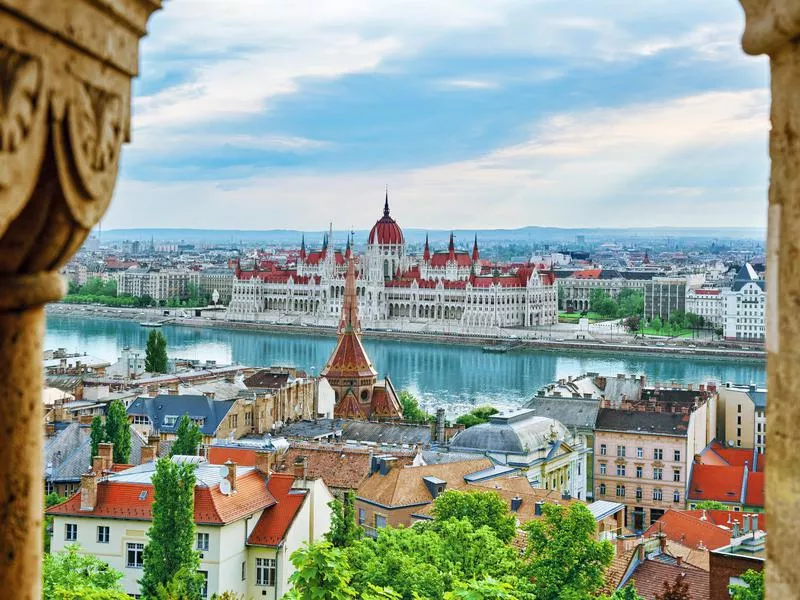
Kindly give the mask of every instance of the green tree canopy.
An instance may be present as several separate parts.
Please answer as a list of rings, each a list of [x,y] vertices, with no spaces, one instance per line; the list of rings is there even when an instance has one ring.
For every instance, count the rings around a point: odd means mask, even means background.
[[[106,429],[101,417],[97,414],[92,420],[90,433],[91,449],[91,457],[98,456],[99,450],[99,444],[104,442],[107,440],[106,435]]]
[[[332,511],[331,518],[331,527],[329,532],[325,534],[325,539],[331,543],[334,547],[344,547],[349,546],[363,537],[363,528],[356,523],[354,506],[355,500],[355,494],[353,490],[347,490],[344,495],[344,502],[335,499],[328,504]]]
[[[304,546],[296,551],[289,557],[296,571],[290,576],[291,590],[283,597],[287,600],[346,600],[358,597],[355,591],[350,584],[352,573],[346,554],[340,549],[326,541]]]
[[[175,463],[169,457],[157,460],[155,473],[152,478],[154,501],[152,509],[152,524],[148,532],[149,542],[144,549],[144,572],[140,584],[142,595],[149,599],[157,598],[171,585],[178,585],[194,598],[199,597],[202,580],[197,572],[200,558],[194,548],[195,536],[194,511],[195,464]],[[179,584],[172,583],[177,579]]]
[[[618,311],[619,316],[623,317],[642,316],[644,311],[644,296],[642,292],[629,288],[627,288],[620,291],[617,297]]]
[[[42,596],[44,600],[82,600],[87,598],[98,600],[126,600],[130,597],[123,592],[120,582],[123,574],[112,568],[106,563],[90,554],[82,554],[78,545],[69,545],[61,552],[44,555],[43,567]]]
[[[53,516],[45,514],[44,521],[44,549],[46,553],[50,553],[53,520]],[[66,496],[61,496],[54,492],[51,492],[45,496],[45,510],[51,507],[61,503],[67,500]]]
[[[430,421],[433,417],[420,408],[418,399],[408,391],[404,390],[399,393],[399,399],[401,406],[404,420],[414,423],[425,423]]]
[[[740,576],[745,585],[730,585],[729,590],[732,600],[763,600],[765,592],[763,571],[757,571],[750,569]]]
[[[536,600],[581,600],[591,598],[603,584],[604,571],[610,564],[614,555],[614,547],[609,541],[596,541],[596,523],[592,514],[584,505],[576,503],[566,507],[546,503],[543,508],[543,517],[529,522],[524,527],[527,533],[526,564],[524,572],[534,583]]]
[[[188,413],[182,416],[176,431],[176,438],[172,443],[170,449],[170,456],[175,455],[196,455],[200,444],[202,440],[202,433],[196,423],[189,418]]]
[[[629,584],[626,586],[616,591],[610,596],[605,595],[600,597],[599,600],[645,600],[638,593],[633,584]]]
[[[590,293],[589,304],[592,311],[597,313],[604,317],[611,318],[617,317],[619,310],[617,303],[614,299],[610,297],[608,293],[599,288],[593,288]]]
[[[145,370],[152,373],[166,373],[168,365],[167,345],[167,341],[164,335],[159,331],[155,329],[150,331],[146,345]]]
[[[696,509],[703,510],[701,509],[710,510],[728,510],[731,508],[729,506],[721,502],[714,500],[707,500],[696,503]]]
[[[469,413],[460,416],[456,419],[456,423],[463,425],[467,428],[479,424],[488,422],[490,416],[499,413],[498,409],[491,406],[483,406],[474,409]]]
[[[443,521],[450,519],[466,519],[477,529],[483,526],[488,526],[501,541],[508,542],[513,538],[516,532],[516,517],[511,514],[508,506],[503,498],[493,491],[476,491],[462,492],[454,490],[447,490],[434,501],[433,508],[433,514],[436,520]]]
[[[106,417],[105,430],[105,437],[106,441],[113,443],[113,461],[118,464],[124,464],[129,462],[131,447],[131,433],[127,414],[124,403],[120,400],[114,400],[109,405]]]
[[[475,580],[465,583],[455,583],[454,590],[445,594],[444,600],[519,600],[511,584],[498,581],[490,577],[480,580]]]

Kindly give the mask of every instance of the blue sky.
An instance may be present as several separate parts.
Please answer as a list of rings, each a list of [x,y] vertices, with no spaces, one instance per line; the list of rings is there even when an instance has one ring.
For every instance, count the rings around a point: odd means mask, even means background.
[[[440,228],[635,226],[763,226],[766,219],[768,101],[767,60],[743,56],[738,44],[743,20],[738,4],[730,0],[603,0],[330,0],[173,0],[151,19],[150,36],[142,42],[141,77],[134,84],[133,142],[124,150],[120,181],[103,227],[177,227],[249,229],[324,229],[331,220],[338,227],[368,228],[381,213],[384,184],[389,185],[393,216],[404,226]]]

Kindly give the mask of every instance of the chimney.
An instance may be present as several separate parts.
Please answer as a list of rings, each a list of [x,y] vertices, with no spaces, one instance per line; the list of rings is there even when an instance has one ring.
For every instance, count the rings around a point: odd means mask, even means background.
[[[543,512],[543,508],[544,502],[540,501],[537,501],[534,506],[534,515],[537,516],[541,516]]]
[[[742,534],[748,534],[750,531],[750,515],[748,514],[743,514],[742,521],[743,523]]]
[[[270,476],[273,459],[273,453],[265,450],[257,450],[255,453],[255,467],[263,476]]]
[[[705,390],[705,385],[703,384],[699,384],[699,388],[700,392],[704,392]]]
[[[93,456],[92,459],[92,472],[98,475],[102,475],[105,470],[103,457],[99,456]]]
[[[54,422],[63,422],[65,419],[64,408],[63,403],[63,399],[59,398],[55,400],[53,410],[53,418]]]
[[[307,478],[308,472],[308,456],[299,456],[295,459],[293,467],[295,479],[302,479],[304,482]]]
[[[758,513],[754,513],[750,516],[752,517],[751,530],[754,533],[758,531]]]
[[[700,454],[699,453],[694,455],[694,459],[693,460],[694,464],[702,464],[702,459]]]
[[[52,423],[46,423],[45,428],[45,435],[48,437],[55,435],[56,431],[55,429],[55,425]]]
[[[159,454],[160,444],[160,436],[152,434],[148,436],[147,441],[148,445],[154,447],[154,452],[156,458]]]
[[[658,535],[659,542],[659,546],[661,553],[666,553],[667,542],[667,538],[666,534],[660,533]]]
[[[692,383],[688,383],[687,386],[688,391],[693,391],[693,385]]]
[[[168,395],[173,396],[179,395],[178,383],[176,382],[171,382],[168,386]]]
[[[159,389],[157,384],[151,384],[147,386],[147,393],[149,397],[155,397],[158,395]]]
[[[150,445],[146,445],[141,447],[140,463],[144,464],[152,462],[156,460],[156,448]]]
[[[683,562],[683,557],[679,555],[680,556],[676,556],[676,558],[677,566],[681,567]]]
[[[561,495],[562,500],[567,501],[571,500],[571,495],[569,491],[564,490],[562,493],[562,497]]]
[[[99,456],[103,458],[103,470],[107,470],[110,469],[113,463],[113,443],[107,442],[103,442],[98,445],[98,452]]]
[[[211,400],[215,399],[215,392],[211,391],[205,391],[204,393],[203,391],[203,396],[208,399],[212,399]]]
[[[384,456],[380,458],[380,474],[383,476],[387,475],[390,472],[397,462],[397,458],[390,456]]]
[[[445,408],[438,408],[436,412],[436,441],[442,444],[445,440]]]
[[[225,462],[225,465],[228,469],[228,474],[226,477],[230,484],[231,489],[231,493],[236,493],[237,464],[229,460]]]
[[[88,473],[81,476],[80,501],[80,511],[92,511],[96,508],[97,502],[97,475],[94,473]]]
[[[511,511],[513,512],[517,512],[520,508],[522,504],[523,501],[521,497],[517,496],[516,496],[511,499]]]

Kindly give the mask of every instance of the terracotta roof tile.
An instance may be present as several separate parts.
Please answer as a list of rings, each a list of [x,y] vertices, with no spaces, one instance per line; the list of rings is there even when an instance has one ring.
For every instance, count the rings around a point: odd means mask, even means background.
[[[686,564],[679,566],[675,564],[670,564],[654,559],[649,559],[640,564],[635,570],[630,580],[634,585],[638,593],[646,600],[656,600],[657,596],[664,592],[664,582],[673,583],[679,575],[685,577],[689,585],[689,596],[691,600],[709,600],[709,574],[701,569]]]
[[[293,475],[280,473],[274,473],[269,477],[268,487],[270,492],[277,502],[265,509],[255,526],[247,541],[249,545],[268,546],[276,546],[282,541],[301,508],[307,496],[306,490],[291,489],[295,479]]]
[[[761,507],[765,507],[765,473],[761,472],[749,472],[747,479],[747,487],[745,497],[745,504],[749,506]]]
[[[698,464],[694,464],[692,470],[688,496],[689,500],[713,500],[730,503],[741,503],[744,480],[745,468],[736,466],[725,466]]]
[[[662,531],[670,540],[692,548],[705,548],[713,550],[728,545],[731,539],[731,532],[709,521],[683,511],[669,509],[645,532],[644,537],[651,537]]]

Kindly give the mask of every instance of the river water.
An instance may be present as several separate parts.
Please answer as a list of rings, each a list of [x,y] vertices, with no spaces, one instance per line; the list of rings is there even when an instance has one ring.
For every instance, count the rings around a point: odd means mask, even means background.
[[[619,373],[645,375],[650,382],[704,383],[710,381],[766,385],[766,364],[758,361],[701,360],[690,356],[628,355],[620,353],[532,351],[514,351],[501,354],[484,352],[479,347],[365,339],[364,346],[381,376],[389,375],[397,389],[407,389],[419,397],[427,410],[444,404],[450,412],[461,412],[473,405],[490,404],[500,407],[519,405],[536,393],[537,389],[557,379],[590,371],[613,376]],[[165,325],[162,329],[168,340],[169,356],[202,360],[211,359],[223,364],[233,362],[255,366],[290,365],[304,369],[310,373],[318,373],[334,348],[336,338],[255,331],[238,331]],[[48,315],[45,349],[60,347],[114,361],[125,345],[143,354],[148,330],[131,321],[81,317]]]

